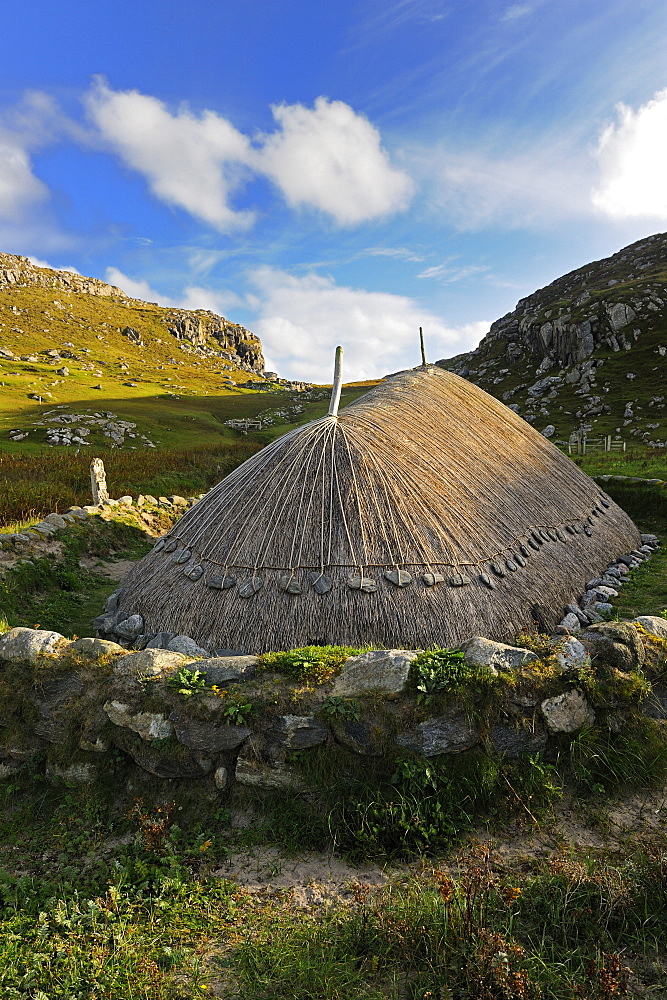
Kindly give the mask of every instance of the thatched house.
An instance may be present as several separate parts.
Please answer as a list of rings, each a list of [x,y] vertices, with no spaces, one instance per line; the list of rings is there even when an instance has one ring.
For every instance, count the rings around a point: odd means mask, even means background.
[[[127,576],[120,597],[120,610],[145,617],[146,630],[188,634],[209,650],[221,647],[257,652],[323,642],[409,648],[450,647],[472,634],[510,640],[539,615],[551,626],[560,620],[564,609],[609,562],[641,544],[638,531],[627,515],[584,473],[530,425],[480,388],[438,367],[423,366],[386,379],[347,408],[285,434],[235,470],[198,502]]]

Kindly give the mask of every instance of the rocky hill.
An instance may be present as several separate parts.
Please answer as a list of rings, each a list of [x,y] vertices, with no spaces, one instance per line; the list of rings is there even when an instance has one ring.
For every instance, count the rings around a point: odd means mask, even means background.
[[[471,380],[503,401],[549,436],[566,439],[572,434],[608,435],[631,444],[636,440],[658,448],[667,446],[667,234],[656,234],[629,246],[610,257],[571,272],[520,301],[512,312],[497,320],[474,352],[437,363]]]
[[[116,330],[140,345],[160,333],[167,334],[179,341],[189,342],[202,353],[214,353],[242,369],[262,375],[264,371],[264,361],[260,339],[247,329],[209,311],[201,310],[168,309],[132,298],[119,288],[96,279],[69,272],[39,267],[23,256],[0,253],[0,312],[12,311],[15,315],[30,316],[30,308],[17,306],[16,293],[21,289],[72,293],[69,309],[56,298],[51,298],[55,316],[42,308],[39,312],[49,323],[49,329],[42,326],[36,332],[57,334],[59,327],[76,321],[77,304],[82,305],[82,297],[92,296],[104,299],[106,309],[110,300],[126,309],[128,323]],[[7,341],[17,341],[10,334],[26,332],[18,322],[9,326],[0,320],[0,346],[6,351],[11,348]],[[35,349],[36,345],[16,344],[20,347]],[[100,318],[98,323],[107,328],[107,323]],[[53,343],[52,348],[57,349],[58,343]]]

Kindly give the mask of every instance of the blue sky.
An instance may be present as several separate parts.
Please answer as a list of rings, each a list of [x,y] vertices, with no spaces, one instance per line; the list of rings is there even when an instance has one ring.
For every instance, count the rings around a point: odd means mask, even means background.
[[[102,278],[148,300],[214,310],[260,334],[270,367],[284,375],[327,381],[336,343],[345,346],[347,379],[371,377],[419,362],[417,327],[423,325],[431,360],[467,351],[520,298],[566,272],[667,226],[667,15],[663,0],[341,0],[334,4],[307,0],[70,1],[35,0],[4,11],[0,93],[0,249]]]

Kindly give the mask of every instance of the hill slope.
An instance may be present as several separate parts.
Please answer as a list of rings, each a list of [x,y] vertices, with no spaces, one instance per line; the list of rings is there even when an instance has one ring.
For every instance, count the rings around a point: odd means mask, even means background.
[[[504,401],[541,430],[550,424],[560,440],[579,430],[662,447],[667,437],[667,234],[656,234],[629,246],[610,257],[571,272],[520,301],[512,312],[497,320],[474,352],[437,363],[471,380]]]

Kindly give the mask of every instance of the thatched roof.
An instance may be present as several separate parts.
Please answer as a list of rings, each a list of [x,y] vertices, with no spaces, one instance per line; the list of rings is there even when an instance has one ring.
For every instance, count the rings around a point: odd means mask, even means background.
[[[336,416],[328,416],[287,433],[237,468],[197,503],[129,574],[121,592],[120,609],[145,616],[146,628],[190,635],[206,648],[228,647],[252,653],[324,642],[410,648],[436,644],[446,647],[474,634],[510,640],[540,612],[554,625],[564,609],[611,560],[641,544],[638,531],[630,519],[589,477],[524,420],[476,386],[440,368],[425,366],[386,379]]]

